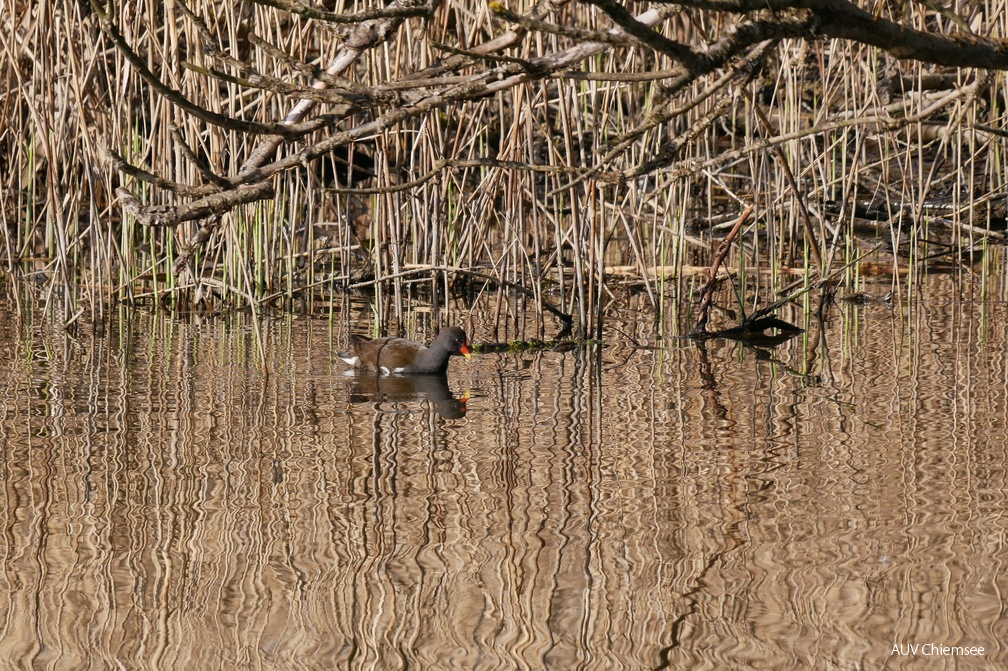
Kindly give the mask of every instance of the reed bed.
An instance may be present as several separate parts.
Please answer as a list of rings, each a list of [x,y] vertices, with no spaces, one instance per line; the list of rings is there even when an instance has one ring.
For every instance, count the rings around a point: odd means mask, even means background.
[[[559,71],[469,99],[462,97],[426,109],[325,99],[312,112],[341,116],[338,123],[281,143],[271,156],[282,158],[337,136],[336,181],[314,161],[288,166],[267,180],[273,196],[238,205],[218,217],[163,226],[146,226],[123,208],[123,188],[145,207],[176,207],[187,198],[148,176],[195,188],[236,173],[267,137],[201,121],[150,85],[103,31],[93,5],[5,0],[1,36],[0,148],[2,285],[15,301],[42,301],[53,320],[100,319],[115,303],[140,304],[176,309],[327,310],[345,291],[375,291],[379,323],[407,321],[405,296],[420,296],[438,310],[488,297],[496,301],[495,324],[531,319],[534,331],[567,314],[584,335],[600,334],[606,310],[631,293],[646,292],[657,316],[691,302],[719,239],[748,205],[756,208],[726,266],[751,282],[750,309],[771,301],[798,278],[809,281],[833,274],[851,293],[862,289],[866,274],[884,273],[896,288],[940,266],[979,276],[1003,293],[1005,268],[988,266],[989,251],[1004,242],[1006,159],[1003,148],[1006,87],[1003,73],[902,61],[855,41],[785,39],[761,44],[680,88],[669,89],[679,64],[664,55],[623,38]],[[279,124],[310,92],[319,70],[336,57],[351,28],[285,11],[267,3],[167,2],[103,3],[109,21],[159,80],[196,107],[249,124]],[[441,3],[427,16],[404,19],[388,40],[362,53],[343,74],[345,90],[424,92],[409,77],[470,77],[508,60],[525,63],[570,49],[588,37],[531,30],[505,52],[482,60],[465,54],[509,30],[499,4]],[[860,6],[914,28],[953,32],[964,28],[992,39],[1008,34],[1005,2],[955,2],[944,10],[912,3],[894,17],[891,3],[868,1]],[[698,44],[723,35],[734,18],[693,9],[672,14],[655,28],[681,43]],[[593,5],[557,2],[541,15],[548,22],[602,34],[613,26]],[[377,3],[325,2],[330,12],[347,14],[382,8]],[[534,4],[521,0],[505,10],[527,16]],[[435,68],[458,56],[468,59],[449,73]],[[378,120],[391,120],[366,134],[353,134]]]

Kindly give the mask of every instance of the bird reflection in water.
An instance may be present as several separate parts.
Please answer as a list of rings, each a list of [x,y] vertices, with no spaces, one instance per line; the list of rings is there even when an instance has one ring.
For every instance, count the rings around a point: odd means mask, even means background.
[[[438,415],[445,419],[460,419],[465,415],[468,394],[456,398],[449,389],[447,377],[443,375],[386,376],[371,374],[359,374],[351,376],[350,393],[350,403],[393,401],[416,401],[429,400]]]

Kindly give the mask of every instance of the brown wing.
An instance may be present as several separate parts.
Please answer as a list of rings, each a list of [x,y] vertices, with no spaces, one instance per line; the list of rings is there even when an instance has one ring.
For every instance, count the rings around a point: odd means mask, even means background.
[[[401,338],[381,338],[370,340],[355,335],[352,339],[353,347],[359,358],[359,366],[374,369],[385,369],[391,372],[412,364],[416,359],[417,354],[422,348],[420,344]]]

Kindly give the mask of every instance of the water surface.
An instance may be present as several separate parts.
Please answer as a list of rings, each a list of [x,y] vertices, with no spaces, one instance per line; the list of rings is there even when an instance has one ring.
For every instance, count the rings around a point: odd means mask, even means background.
[[[264,366],[250,321],[240,317],[179,321],[144,313],[127,313],[101,330],[85,325],[75,334],[10,318],[0,322],[0,668],[76,669],[870,669],[1004,669],[1008,450],[1008,319],[1005,302],[971,302],[941,277],[909,308],[840,303],[827,321],[772,352],[714,340],[705,347],[657,335],[654,325],[633,308],[614,318],[605,348],[492,355],[453,360],[446,382],[430,385],[347,377],[333,352],[346,345],[345,321],[298,317],[263,323]],[[983,647],[983,655],[926,654],[922,645]]]

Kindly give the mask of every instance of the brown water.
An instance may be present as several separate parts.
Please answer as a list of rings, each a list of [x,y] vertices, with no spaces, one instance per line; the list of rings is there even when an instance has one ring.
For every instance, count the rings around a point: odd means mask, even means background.
[[[938,279],[908,313],[895,313],[881,305],[839,305],[826,324],[766,355],[730,342],[712,341],[706,349],[668,338],[663,349],[638,349],[621,332],[655,344],[656,335],[629,310],[602,350],[495,355],[453,360],[446,385],[348,378],[331,352],[347,342],[340,320],[298,318],[265,324],[266,377],[250,326],[235,319],[179,322],[137,313],[96,335],[87,326],[76,336],[0,319],[0,669],[916,669],[1005,669],[1008,503],[1008,305],[954,297],[949,280]],[[923,645],[983,647],[983,655],[941,655]],[[911,655],[893,654],[893,646],[918,646]]]

